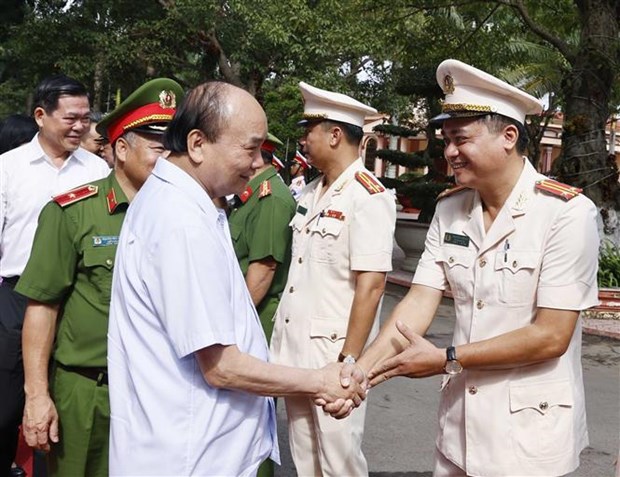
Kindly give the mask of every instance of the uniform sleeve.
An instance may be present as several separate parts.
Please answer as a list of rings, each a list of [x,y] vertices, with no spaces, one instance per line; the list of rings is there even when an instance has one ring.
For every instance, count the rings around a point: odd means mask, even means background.
[[[443,266],[441,262],[437,260],[440,250],[441,243],[440,236],[439,217],[441,213],[441,203],[440,203],[431,223],[426,237],[424,251],[417,266],[412,283],[428,286],[440,290],[445,290],[447,285],[447,280]]]
[[[30,257],[15,290],[31,299],[46,303],[59,303],[72,285],[75,273],[78,256],[74,241],[74,227],[66,211],[53,202],[49,202],[42,210],[40,214]]]
[[[277,263],[283,263],[288,252],[291,246],[292,229],[288,226],[294,214],[294,206],[288,206],[285,202],[274,196],[269,196],[259,199],[257,206],[257,212],[252,219],[250,226],[251,230],[246,231],[248,234],[249,262],[260,260],[272,256]]]
[[[584,197],[579,197],[567,203],[553,225],[544,248],[538,290],[537,307],[571,310],[582,310],[598,304],[598,292],[597,281],[599,236],[596,221],[597,212],[593,203]]]
[[[392,267],[393,238],[394,234],[396,215],[395,201],[390,193],[385,192],[369,195],[364,191],[365,199],[356,203],[353,217],[350,224],[350,251],[351,271],[375,271],[384,272],[391,271]]]

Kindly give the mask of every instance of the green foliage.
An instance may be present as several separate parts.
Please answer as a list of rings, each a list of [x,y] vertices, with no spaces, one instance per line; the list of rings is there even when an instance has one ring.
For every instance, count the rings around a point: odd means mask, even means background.
[[[392,163],[411,169],[421,168],[433,165],[433,160],[425,154],[425,151],[421,151],[416,153],[407,153],[400,151],[385,149],[376,151],[377,156]]]
[[[599,254],[598,285],[601,288],[616,288],[620,287],[620,247],[609,240],[604,240],[601,246]]]

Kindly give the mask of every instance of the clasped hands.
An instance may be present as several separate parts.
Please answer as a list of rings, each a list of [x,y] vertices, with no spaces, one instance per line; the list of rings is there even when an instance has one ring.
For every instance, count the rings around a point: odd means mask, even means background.
[[[361,404],[369,389],[393,377],[402,376],[413,378],[427,377],[443,373],[443,369],[445,362],[445,351],[437,347],[429,341],[417,334],[401,321],[396,321],[396,328],[410,342],[400,353],[377,364],[366,374],[358,364],[330,365],[321,370],[327,372],[335,367],[340,370],[340,381],[337,385],[330,388],[331,393],[314,399],[315,404],[323,407],[324,411],[339,419],[346,417],[357,407]]]

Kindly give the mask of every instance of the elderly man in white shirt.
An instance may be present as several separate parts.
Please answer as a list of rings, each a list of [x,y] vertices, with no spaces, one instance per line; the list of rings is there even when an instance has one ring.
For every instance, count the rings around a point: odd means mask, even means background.
[[[341,388],[338,377],[341,366],[336,363],[319,370],[304,370],[268,363],[268,345],[233,249],[224,212],[213,205],[212,198],[243,192],[252,173],[263,163],[260,148],[268,132],[264,111],[251,95],[237,87],[213,81],[199,86],[189,93],[166,131],[164,146],[172,152],[167,160],[160,157],[152,174],[134,200],[122,227],[116,258],[108,339],[108,359],[111,411],[110,475],[255,475],[260,463],[269,457],[279,462],[274,401],[270,396],[304,395],[326,403],[334,403],[334,416],[345,417],[365,396],[364,386],[353,384]]]
[[[81,138],[89,126],[89,101],[86,88],[80,83],[63,75],[57,75],[45,79],[37,87],[34,97],[34,117],[39,127],[39,132],[32,141],[0,156],[0,276],[2,280],[0,287],[0,389],[4,389],[0,396],[0,475],[8,474],[15,453],[18,427],[21,420],[24,395],[21,355],[21,331],[26,303],[26,299],[12,290],[29,258],[39,213],[52,196],[76,187],[84,183],[104,177],[109,173],[109,169],[101,159],[79,147]]]

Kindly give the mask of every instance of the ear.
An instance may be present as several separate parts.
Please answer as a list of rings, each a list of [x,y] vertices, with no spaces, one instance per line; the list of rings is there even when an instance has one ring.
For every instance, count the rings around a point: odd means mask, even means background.
[[[114,152],[115,160],[123,165],[125,165],[127,158],[127,154],[130,147],[129,143],[125,138],[121,136],[116,141],[113,146]]]
[[[41,107],[36,107],[33,113],[33,116],[36,122],[39,127],[42,127],[42,123],[43,117],[44,116],[46,115],[45,110]]]
[[[336,147],[344,138],[344,134],[341,128],[337,126],[333,126],[330,131],[329,142],[331,147]]]
[[[509,125],[504,128],[503,132],[504,146],[507,151],[510,150],[515,149],[519,137],[519,133],[517,127],[513,125]]]
[[[189,133],[187,137],[187,149],[189,157],[192,162],[196,164],[200,164],[205,161],[205,156],[204,151],[202,147],[209,144],[203,132],[197,129],[192,129]]]

